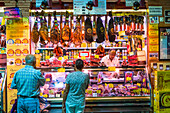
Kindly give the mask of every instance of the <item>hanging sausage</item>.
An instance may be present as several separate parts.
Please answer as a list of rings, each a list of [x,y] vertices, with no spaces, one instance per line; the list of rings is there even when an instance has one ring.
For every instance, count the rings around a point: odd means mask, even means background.
[[[105,30],[101,17],[98,17],[97,20],[97,36],[98,38],[96,40],[97,43],[103,43],[101,42],[105,41]]]
[[[85,40],[90,43],[93,42],[93,37],[92,24],[89,16],[88,15],[85,21]]]

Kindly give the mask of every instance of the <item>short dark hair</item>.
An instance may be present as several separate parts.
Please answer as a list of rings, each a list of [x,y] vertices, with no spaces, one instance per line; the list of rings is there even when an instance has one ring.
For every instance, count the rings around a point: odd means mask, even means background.
[[[30,54],[25,57],[26,64],[32,64],[35,60],[36,62],[36,59],[34,55]]]
[[[77,69],[81,70],[82,68],[83,70],[84,64],[83,60],[79,59],[77,59],[75,64]]]

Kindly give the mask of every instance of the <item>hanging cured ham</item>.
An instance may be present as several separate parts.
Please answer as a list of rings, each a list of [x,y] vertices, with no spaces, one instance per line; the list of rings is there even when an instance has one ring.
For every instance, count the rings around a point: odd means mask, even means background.
[[[69,41],[70,40],[71,30],[69,27],[69,15],[67,11],[66,12],[66,20],[64,26],[64,28],[62,30],[62,40],[65,41]]]
[[[91,17],[87,17],[87,19],[85,21],[85,39],[86,41],[91,43],[92,41],[93,43],[93,37],[92,24],[90,18]]]
[[[108,34],[109,40],[110,42],[114,42],[115,41],[114,28],[114,24],[113,23],[114,21],[111,14],[109,15],[110,17],[108,28]]]
[[[78,46],[79,45],[81,45],[82,41],[82,36],[81,32],[82,34],[80,23],[80,18],[77,17],[77,21],[76,26],[74,30],[73,37],[73,43]]]
[[[105,29],[102,21],[100,17],[98,17],[97,20],[97,36],[98,38],[96,40],[97,43],[103,43],[101,42],[105,41]]]
[[[32,38],[31,36],[32,41],[36,44],[38,42],[39,38],[38,25],[38,12],[36,12],[36,19],[31,33],[32,35],[31,34]]]
[[[40,16],[40,22],[41,26],[39,31],[40,39],[40,43],[43,44],[47,44],[45,43],[49,41],[47,41],[48,37],[48,29],[46,25],[45,20],[44,21],[42,16]]]
[[[53,26],[51,30],[51,37],[50,41],[55,44],[57,44],[60,40],[61,39],[60,36],[60,31],[58,25],[57,19],[56,16],[56,12],[54,12],[54,22]]]

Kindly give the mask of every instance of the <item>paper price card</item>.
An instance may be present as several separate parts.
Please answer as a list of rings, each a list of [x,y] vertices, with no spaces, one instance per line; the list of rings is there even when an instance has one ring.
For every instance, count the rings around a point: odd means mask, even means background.
[[[46,94],[44,95],[42,96],[46,98],[49,96]]]
[[[101,92],[101,90],[97,90],[97,93],[100,94]]]
[[[129,55],[134,55],[134,52],[129,52]]]
[[[141,51],[141,48],[137,48],[137,51]]]
[[[60,68],[59,67],[58,72],[65,72],[65,68]]]
[[[62,59],[62,57],[60,57],[57,59],[61,61]]]
[[[46,56],[46,59],[50,59],[50,56]]]
[[[95,58],[99,59],[99,55],[95,55]]]
[[[35,53],[40,53],[40,51],[39,50],[35,50]]]
[[[150,30],[149,32],[149,36],[158,36],[159,35],[158,30]]]
[[[112,88],[115,86],[113,84],[109,84],[109,87]]]
[[[158,30],[158,24],[149,24],[149,29],[152,30]]]
[[[78,59],[78,56],[76,55],[74,55],[74,59]]]
[[[84,56],[82,56],[81,59],[84,60],[87,58]]]
[[[159,39],[157,38],[149,38],[149,44],[159,44]]]
[[[149,45],[149,51],[159,51],[159,46],[157,45]]]
[[[50,80],[50,78],[46,78],[46,81],[49,82]]]
[[[137,83],[137,86],[141,87],[141,84],[139,83]]]
[[[64,56],[64,59],[67,60],[68,58],[68,56]]]
[[[126,80],[126,81],[130,81],[131,79],[131,77],[127,77]]]
[[[115,71],[117,69],[114,67],[108,67],[108,71]]]

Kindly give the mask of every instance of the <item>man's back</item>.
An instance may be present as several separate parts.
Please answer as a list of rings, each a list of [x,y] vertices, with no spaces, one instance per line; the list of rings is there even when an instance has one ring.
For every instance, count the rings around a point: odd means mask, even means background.
[[[35,70],[33,67],[33,66],[26,65],[25,68],[23,68],[19,70],[16,72],[11,85],[11,89],[12,88],[14,89],[15,87],[18,91],[17,95],[26,96],[24,97],[29,97],[38,96],[39,94],[39,87],[40,85],[44,85],[45,81],[45,80],[42,76],[40,71],[39,70]]]
[[[67,99],[66,101],[72,103],[84,103],[85,97],[85,89],[87,88],[89,81],[89,76],[86,74],[80,71],[78,71],[68,74],[67,78],[66,79],[66,84],[69,84],[70,87]]]

